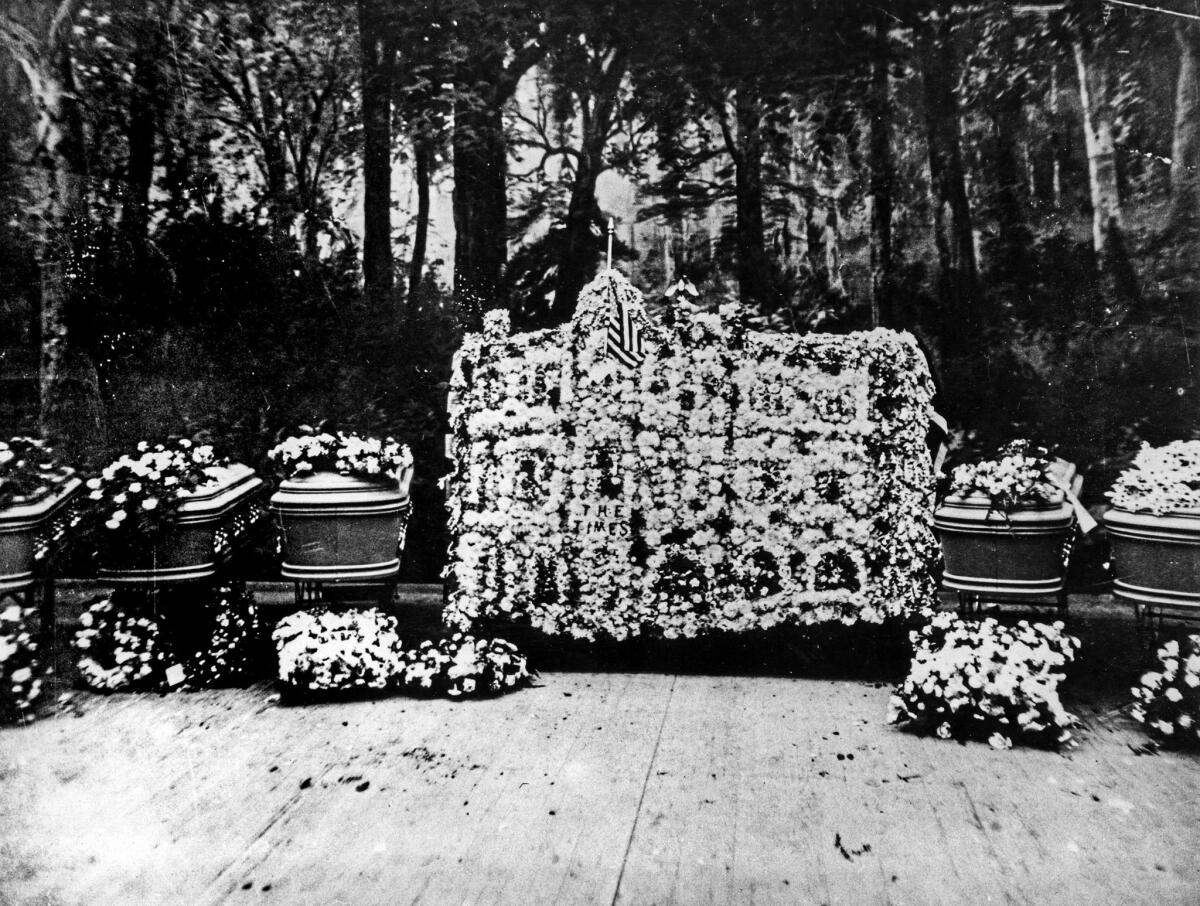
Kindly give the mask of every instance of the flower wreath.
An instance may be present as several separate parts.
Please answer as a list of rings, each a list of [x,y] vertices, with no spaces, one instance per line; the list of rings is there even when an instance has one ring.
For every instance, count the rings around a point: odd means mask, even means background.
[[[96,691],[111,692],[154,688],[162,682],[166,667],[166,657],[161,641],[160,623],[154,617],[134,614],[118,605],[112,596],[95,601],[80,617],[81,628],[74,636],[73,645],[78,655],[77,665],[80,679],[84,685]]]
[[[37,644],[28,628],[35,615],[34,609],[12,604],[0,611],[0,722],[26,722],[32,719],[33,705],[40,695],[42,684],[40,666],[37,656]]]

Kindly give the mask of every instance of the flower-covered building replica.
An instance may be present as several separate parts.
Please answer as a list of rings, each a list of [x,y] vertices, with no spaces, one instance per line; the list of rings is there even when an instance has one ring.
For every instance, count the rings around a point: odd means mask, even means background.
[[[931,601],[930,564],[937,554],[929,517],[933,474],[924,443],[931,391],[926,362],[910,336],[882,330],[845,336],[765,334],[746,329],[733,315],[683,310],[670,327],[657,327],[645,316],[638,291],[614,271],[604,272],[583,292],[574,322],[562,328],[511,336],[504,312],[489,314],[482,333],[467,337],[455,361],[450,400],[452,474],[448,487],[452,541],[448,623],[465,627],[478,617],[516,616],[547,632],[586,638],[655,634],[671,638],[718,630],[751,630],[786,623],[879,621],[921,609]]]

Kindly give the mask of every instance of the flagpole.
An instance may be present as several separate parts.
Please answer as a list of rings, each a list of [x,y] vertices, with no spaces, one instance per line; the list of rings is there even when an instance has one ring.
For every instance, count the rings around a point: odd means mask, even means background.
[[[607,269],[612,269],[613,244],[613,240],[615,229],[615,223],[614,218],[610,217],[608,221],[607,234]]]

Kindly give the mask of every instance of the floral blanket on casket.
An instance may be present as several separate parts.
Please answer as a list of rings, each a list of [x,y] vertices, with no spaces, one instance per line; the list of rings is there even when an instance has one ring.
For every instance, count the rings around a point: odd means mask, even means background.
[[[648,320],[638,291],[611,269],[584,289],[574,321],[562,328],[510,336],[506,313],[489,313],[482,333],[467,336],[455,360],[450,392],[452,470],[447,485],[451,538],[447,623],[463,629],[479,617],[521,619],[544,631],[588,638],[653,634],[675,639],[709,631],[765,629],[783,623],[877,622],[926,609],[934,599],[930,568],[937,555],[930,514],[933,476],[925,441],[931,392],[927,364],[910,335],[881,330],[844,336],[768,334],[746,329],[729,310],[717,315],[681,307],[669,327]]]

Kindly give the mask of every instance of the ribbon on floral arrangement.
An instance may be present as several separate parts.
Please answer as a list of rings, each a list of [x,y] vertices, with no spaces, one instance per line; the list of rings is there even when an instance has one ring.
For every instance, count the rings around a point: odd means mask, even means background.
[[[949,428],[947,420],[934,409],[930,407],[927,412],[929,423],[927,430],[926,443],[933,461],[933,470],[935,475],[939,475],[947,453],[946,441],[949,435]]]
[[[635,368],[645,359],[645,354],[641,331],[634,317],[634,312],[619,292],[613,292],[613,305],[609,312],[607,324],[607,354],[629,369]]]
[[[1082,486],[1082,476],[1076,476],[1070,484],[1057,474],[1048,474],[1048,479],[1064,493],[1067,500],[1071,505],[1081,532],[1086,535],[1097,527],[1097,521],[1083,505],[1079,499],[1078,494]],[[1059,466],[1064,475],[1071,464],[1060,458],[1055,458],[1054,463]]]

